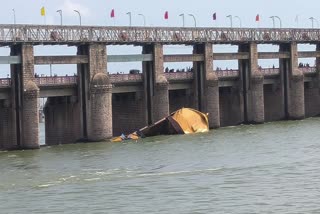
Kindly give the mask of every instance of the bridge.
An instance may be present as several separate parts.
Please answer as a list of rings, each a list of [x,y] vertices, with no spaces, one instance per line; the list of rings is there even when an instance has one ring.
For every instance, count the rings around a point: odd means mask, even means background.
[[[79,140],[96,141],[107,139],[122,132],[127,133],[152,123],[164,117],[173,111],[182,107],[191,107],[209,113],[210,128],[247,123],[258,123],[287,119],[300,119],[320,114],[319,72],[320,56],[320,29],[234,28],[189,28],[133,27],[11,25],[0,25],[0,44],[11,48],[10,56],[0,56],[0,64],[10,64],[11,78],[0,79],[0,149],[18,149],[39,148],[38,102],[41,97],[48,98],[44,108],[45,120],[46,144],[51,145],[66,143],[73,143]],[[50,77],[35,77],[34,66],[46,64],[77,64],[77,72],[76,76]],[[77,53],[69,56],[34,56],[34,45],[67,45],[77,47]],[[129,62],[136,61],[142,63],[142,74],[109,74],[107,65],[111,62]],[[129,55],[107,55],[107,46],[116,44],[142,46],[142,53]],[[164,67],[165,62],[193,62],[192,72],[182,72],[166,73]],[[163,47],[169,44],[180,44],[193,47],[193,54],[163,54]],[[237,70],[213,70],[215,60],[237,60],[239,65]],[[212,44],[230,44],[238,46],[238,53],[216,53]],[[259,68],[258,59],[279,59],[279,68]],[[275,44],[279,46],[279,52],[258,52],[258,44]],[[316,58],[315,66],[299,67],[298,58]],[[298,43],[316,44],[314,51],[298,51]]]

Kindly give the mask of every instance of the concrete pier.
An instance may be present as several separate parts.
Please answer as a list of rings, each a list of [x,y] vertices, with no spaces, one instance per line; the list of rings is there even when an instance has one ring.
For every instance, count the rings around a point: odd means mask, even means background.
[[[194,63],[194,67],[195,79],[194,79],[197,90],[196,102],[198,102],[198,110],[208,113],[209,123],[209,128],[216,128],[220,127],[219,99],[219,95],[218,78],[216,74],[213,70],[213,48],[211,43],[208,43],[200,45],[194,45],[194,54],[204,54],[204,61],[200,62]]]
[[[243,78],[244,112],[244,122],[249,123],[264,123],[264,104],[263,81],[263,76],[258,68],[258,58],[257,43],[251,43],[247,45],[239,45],[239,52],[245,52],[249,53],[249,59],[239,61],[239,67]]]
[[[284,75],[284,87],[285,103],[285,107],[286,117],[289,119],[302,119],[305,117],[304,98],[304,76],[301,70],[298,69],[298,60],[297,43],[293,42],[289,44],[280,44],[280,51],[286,51],[290,53],[290,58],[286,59],[280,61],[280,67],[282,75]]]

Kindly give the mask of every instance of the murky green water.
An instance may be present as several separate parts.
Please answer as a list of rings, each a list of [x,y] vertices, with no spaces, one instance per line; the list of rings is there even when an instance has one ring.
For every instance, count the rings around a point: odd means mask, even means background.
[[[114,144],[108,142],[47,147],[34,151],[0,152],[0,213],[247,213],[320,213],[320,142],[319,138],[320,118],[307,119],[309,120],[270,123],[261,125],[224,128],[205,134],[178,136],[164,136],[146,139],[137,143],[129,142]]]

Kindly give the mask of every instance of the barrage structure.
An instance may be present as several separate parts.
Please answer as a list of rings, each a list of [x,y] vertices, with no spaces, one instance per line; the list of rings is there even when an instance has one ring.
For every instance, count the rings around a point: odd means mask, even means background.
[[[0,79],[0,149],[18,149],[39,148],[38,98],[44,97],[48,98],[44,108],[45,120],[46,144],[51,145],[75,142],[79,140],[98,141],[107,139],[122,132],[127,133],[152,123],[166,116],[171,112],[182,107],[190,107],[209,113],[210,128],[247,123],[258,123],[287,119],[299,119],[318,115],[320,111],[320,86],[319,81],[320,29],[208,28],[119,27],[73,26],[5,25],[0,25],[0,44],[11,48],[10,56],[0,56],[0,64],[11,64],[11,79]],[[77,64],[77,75],[66,77],[35,77],[34,66],[44,64]],[[67,45],[78,47],[74,56],[34,56],[34,45]],[[107,62],[127,62],[139,60],[142,64],[142,74],[108,74]],[[107,55],[107,45],[131,45],[142,46],[142,53],[133,55]],[[165,62],[193,62],[193,72],[166,73],[164,67]],[[193,54],[163,55],[163,46],[172,44],[187,45],[193,47]],[[213,60],[238,60],[239,66],[237,70],[214,71]],[[213,44],[230,44],[238,46],[238,53],[214,53]],[[279,59],[279,68],[259,68],[258,59]],[[279,44],[279,52],[258,52],[258,44]],[[317,58],[315,67],[298,67],[298,58],[311,58]],[[298,43],[316,44],[315,51],[298,51]]]

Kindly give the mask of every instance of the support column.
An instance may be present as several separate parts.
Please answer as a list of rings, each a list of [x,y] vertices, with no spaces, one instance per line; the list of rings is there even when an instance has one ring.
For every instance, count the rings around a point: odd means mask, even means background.
[[[244,109],[244,121],[247,123],[264,123],[264,105],[263,82],[263,75],[258,68],[258,58],[257,43],[249,43],[251,44],[239,45],[239,52],[245,52],[249,53],[249,60],[239,60],[239,70],[240,70],[243,83]]]
[[[285,99],[284,101],[285,105],[286,119],[303,119],[305,116],[304,93],[304,76],[302,72],[298,68],[298,55],[297,46],[296,42],[293,42],[289,44],[280,44],[280,52],[290,52],[290,59],[284,59],[280,60],[280,68],[283,76],[284,84],[284,89]]]
[[[148,116],[148,124],[153,123],[169,115],[169,96],[168,92],[169,88],[169,84],[164,74],[163,57],[163,48],[162,44],[155,44],[151,45],[143,46],[143,53],[153,53],[153,61],[144,64],[143,69],[145,80],[145,89],[147,90],[145,94],[148,100],[147,102]]]
[[[3,149],[7,149],[14,148],[16,144],[14,141],[15,139],[15,128],[15,122],[12,118],[13,113],[12,112],[12,108],[10,100],[0,100],[0,150]]]
[[[21,56],[22,63],[17,65],[11,65],[12,89],[12,105],[14,114],[13,117],[15,121],[16,147],[23,149],[32,149],[39,148],[39,120],[38,116],[39,112],[39,105],[38,101],[39,95],[39,87],[35,84],[34,71],[34,61],[33,46],[29,44],[23,44],[19,45],[11,46],[11,56]]]
[[[78,74],[80,79],[79,90],[82,116],[81,119],[83,137],[90,141],[101,141],[112,137],[112,87],[107,72],[107,58],[106,45],[102,44],[92,44],[88,45],[83,45],[78,47],[78,55],[88,55],[89,63],[78,65]]]
[[[220,127],[220,121],[219,98],[219,93],[218,78],[216,74],[213,70],[213,50],[212,43],[207,43],[203,44],[195,45],[193,52],[196,54],[204,54],[204,62],[194,62],[194,77],[195,77],[194,81],[195,91],[197,95],[195,98],[195,103],[196,101],[199,110],[203,112],[209,113],[208,118],[209,116],[209,128],[216,128]]]

